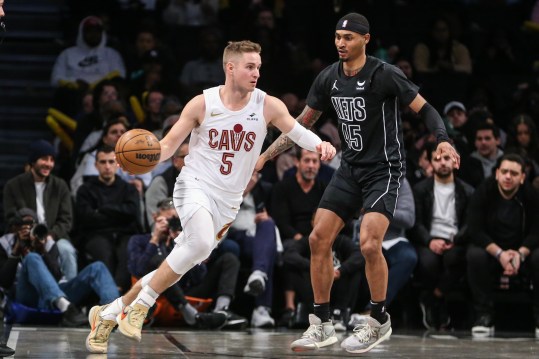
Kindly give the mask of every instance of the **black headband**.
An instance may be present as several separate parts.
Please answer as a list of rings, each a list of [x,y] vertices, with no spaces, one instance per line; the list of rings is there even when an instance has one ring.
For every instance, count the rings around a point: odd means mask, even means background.
[[[353,21],[349,19],[342,19],[337,23],[336,30],[347,30],[352,31],[358,33],[362,35],[369,33],[369,26]]]

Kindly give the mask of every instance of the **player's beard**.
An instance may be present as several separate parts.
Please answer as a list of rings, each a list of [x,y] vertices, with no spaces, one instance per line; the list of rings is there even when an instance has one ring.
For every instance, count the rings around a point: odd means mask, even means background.
[[[440,178],[442,179],[446,179],[450,177],[452,174],[452,169],[445,167],[441,167],[443,168],[440,168],[436,171],[434,171],[435,175]]]

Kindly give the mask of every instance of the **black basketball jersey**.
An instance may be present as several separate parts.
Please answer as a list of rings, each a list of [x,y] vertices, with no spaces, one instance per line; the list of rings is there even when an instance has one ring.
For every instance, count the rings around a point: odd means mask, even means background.
[[[366,63],[359,73],[351,77],[345,75],[340,61],[329,66],[318,75],[310,89],[307,99],[308,106],[319,111],[324,111],[331,103],[338,117],[338,127],[342,142],[342,159],[352,165],[370,165],[381,162],[399,166],[404,166],[404,151],[402,129],[399,109],[401,105],[409,105],[414,99],[418,92],[418,87],[406,78],[400,69],[371,56],[367,56]]]

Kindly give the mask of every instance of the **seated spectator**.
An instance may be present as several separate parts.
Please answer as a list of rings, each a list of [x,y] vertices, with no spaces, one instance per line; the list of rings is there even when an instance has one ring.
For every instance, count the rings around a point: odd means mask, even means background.
[[[185,158],[189,152],[189,144],[188,139],[182,143],[171,158],[172,165],[161,174],[154,177],[150,185],[145,193],[146,215],[149,226],[153,226],[155,213],[157,212],[157,204],[161,201],[173,195],[174,185],[179,174],[185,163]]]
[[[93,292],[98,295],[100,303],[108,303],[119,295],[117,288],[109,272],[102,262],[96,262],[82,269],[75,278],[65,281],[59,280],[64,276],[58,264],[59,256],[58,248],[55,243],[50,237],[48,228],[42,224],[37,224],[38,215],[31,208],[20,208],[11,220],[12,230],[0,238],[0,286],[9,292],[11,299],[26,306],[46,310],[58,309],[63,314],[62,325],[69,326],[75,326],[87,324],[87,317],[76,307],[86,301]]]
[[[52,173],[55,166],[56,150],[50,143],[44,140],[39,140],[30,144],[28,161],[29,165],[29,171],[18,175],[7,181],[3,189],[3,206],[5,223],[9,223],[20,208],[29,208],[36,211],[39,223],[46,225],[49,229],[49,235],[55,241],[59,251],[61,271],[67,280],[73,279],[77,274],[77,256],[76,251],[70,240],[70,234],[73,223],[73,213],[72,202],[68,186],[65,181]]]
[[[198,47],[200,48],[199,55],[196,59],[187,62],[182,69],[179,81],[181,86],[182,98],[188,100],[202,92],[202,90],[222,84],[225,80],[221,55],[222,43],[222,39],[220,34],[217,29],[205,29],[199,35]]]
[[[144,75],[144,58],[150,51],[154,50],[160,54],[164,68],[163,68],[166,78],[175,79],[177,75],[176,66],[176,60],[167,46],[158,37],[155,30],[150,27],[144,27],[137,31],[134,43],[127,50],[125,57],[128,74],[128,79],[131,81],[136,81]]]
[[[106,46],[107,38],[104,28],[103,22],[98,17],[90,16],[83,19],[80,23],[76,46],[71,47],[61,52],[56,60],[52,71],[51,80],[51,85],[55,87],[60,86],[78,86],[85,89],[99,82],[114,73],[121,77],[125,77],[126,73],[123,61],[121,55],[115,50]]]
[[[55,106],[73,116],[79,111],[77,104],[74,108],[73,103],[78,103],[86,91],[94,86],[103,79],[117,76],[125,78],[126,72],[121,55],[113,48],[106,46],[107,38],[102,20],[97,17],[90,16],[85,18],[80,22],[76,45],[68,48],[61,52],[54,64],[51,76],[51,85],[58,88],[56,95]]]
[[[497,126],[488,122],[484,122],[476,127],[475,132],[475,150],[467,157],[463,158],[461,167],[458,173],[460,178],[475,188],[485,179],[492,175],[497,161],[504,153],[498,146],[500,145],[500,134]]]
[[[334,269],[334,280],[331,292],[331,306],[333,322],[336,330],[345,332],[350,310],[354,307],[357,300],[361,278],[362,265],[364,261],[360,253],[359,246],[349,237],[339,234],[332,245]],[[290,243],[283,255],[284,267],[291,283],[291,288],[296,294],[296,307],[311,308],[309,304],[315,301],[311,285],[310,262],[311,255],[308,236],[302,236],[301,238]],[[293,326],[301,324],[296,322]]]
[[[467,156],[471,151],[472,144],[468,140],[471,136],[470,132],[472,131],[470,123],[468,121],[468,117],[466,108],[462,102],[456,101],[451,101],[444,106],[444,111],[443,111],[446,121],[446,125],[449,137],[453,140],[455,148],[463,156]]]
[[[181,224],[174,206],[172,198],[167,198],[159,202],[155,215],[155,224],[151,233],[134,235],[128,241],[128,253],[129,257],[128,268],[131,275],[140,278],[157,268],[170,252],[174,246],[173,240],[181,233]],[[188,325],[209,329],[221,327],[226,323],[227,315],[223,313],[199,313],[186,299],[180,282],[188,281],[192,277],[204,277],[207,269],[205,264],[201,264],[191,269],[179,282],[174,284],[162,294],[174,308],[182,313],[182,317]],[[218,269],[221,279],[226,279],[227,283],[234,284],[227,288],[216,285],[218,290],[225,289],[225,292],[215,292],[215,287],[208,293],[210,297],[225,295],[232,299],[234,293],[235,283],[239,269],[239,260],[233,255],[228,252],[229,260],[226,264]],[[226,261],[227,257],[223,255],[221,262]]]
[[[281,236],[285,239],[294,239],[298,240],[304,236],[308,236],[312,229],[312,215],[316,209],[327,184],[318,177],[320,166],[320,157],[317,153],[296,147],[296,172],[293,176],[287,177],[275,185],[272,196],[272,214],[279,229]]]
[[[408,283],[417,264],[417,254],[413,246],[406,237],[405,231],[413,227],[415,220],[415,214],[414,197],[409,182],[404,178],[399,191],[399,196],[392,220],[382,242],[383,254],[386,260],[388,267],[388,284],[386,298],[386,305],[389,307],[401,289]],[[361,283],[367,284],[365,289],[368,289],[368,283],[365,275],[364,260],[363,258],[360,272],[362,275]],[[354,238],[359,245],[359,229],[363,218],[361,215],[357,223],[357,234]],[[370,302],[363,308],[363,312],[370,312]]]
[[[165,119],[162,114],[161,109],[162,102],[165,97],[163,91],[158,88],[151,88],[148,92],[144,94],[143,99],[144,118],[144,122],[138,125],[139,128],[142,128],[152,132],[158,130],[162,130],[163,123]]]
[[[438,17],[432,22],[429,35],[425,41],[418,43],[415,47],[413,57],[414,67],[418,73],[437,73],[441,72],[450,73],[461,73],[470,74],[472,71],[472,63],[468,48],[453,37],[450,25],[449,20],[444,17]]]
[[[89,149],[85,154],[79,166],[70,181],[72,195],[75,199],[78,190],[85,180],[90,177],[99,175],[96,165],[96,155],[97,149],[103,146],[109,146],[114,148],[121,135],[129,129],[127,119],[124,114],[117,114],[110,119],[104,126],[100,140],[94,147]],[[142,198],[145,189],[150,184],[152,177],[151,173],[147,173],[138,175],[134,175],[125,171],[119,166],[116,171],[116,175],[129,183],[134,185]]]
[[[533,288],[533,306],[537,338],[539,335],[539,194],[525,180],[525,164],[522,158],[514,153],[502,156],[496,167],[495,175],[484,182],[477,188],[470,202],[467,221],[469,233],[472,243],[467,252],[468,279],[473,299],[476,319],[472,329],[472,336],[484,337],[494,333],[495,316],[492,292],[495,288],[494,283],[500,283],[500,276],[507,276],[509,286],[516,285],[518,279],[525,283],[526,279],[530,280]]]
[[[127,251],[127,244],[131,235],[139,232],[143,228],[140,222],[141,216],[139,195],[136,188],[116,175],[117,165],[114,149],[108,146],[103,146],[97,150],[95,165],[100,175],[91,178],[81,185],[77,193],[75,203],[75,209],[77,217],[78,229],[81,236],[81,249],[88,255],[90,260],[98,260],[104,262],[107,267],[113,275],[118,286],[124,291],[128,290],[131,285],[131,279],[127,267],[128,256]]]
[[[274,269],[277,253],[277,231],[274,221],[269,215],[267,209],[271,193],[271,184],[260,179],[259,173],[254,173],[244,192],[243,201],[237,215],[228,232],[225,242],[233,241],[237,243],[235,253],[242,262],[251,268],[251,273],[244,288],[244,292],[255,297],[255,307],[252,313],[251,322],[251,327],[272,327],[276,324],[271,315],[271,311],[273,300],[273,279]]]
[[[316,210],[327,184],[317,176],[321,165],[320,156],[316,153],[295,146],[291,151],[294,155],[297,168],[295,175],[287,177],[275,184],[272,195],[271,213],[283,239],[284,255],[289,245],[295,241],[308,236],[312,230],[312,215]],[[285,311],[280,323],[287,326],[296,311],[295,291],[288,275],[285,271],[282,279],[285,292]]]
[[[433,169],[433,177],[422,180],[414,186],[415,212],[415,224],[411,232],[411,238],[417,250],[419,259],[416,274],[421,287],[420,304],[423,315],[423,323],[427,329],[434,329],[447,328],[450,323],[450,319],[445,301],[445,297],[448,292],[456,288],[465,274],[465,252],[467,243],[466,232],[466,210],[473,191],[472,187],[454,175],[453,170],[453,162],[449,156],[435,157],[436,149],[433,145],[428,152],[428,159]]]
[[[105,124],[98,142],[93,146],[81,154],[82,158],[77,168],[70,181],[71,192],[74,198],[75,197],[78,189],[83,182],[85,177],[99,175],[95,166],[95,157],[97,148],[106,145],[114,148],[120,136],[130,128],[126,117],[121,114],[117,114]]]
[[[121,103],[118,85],[110,80],[104,80],[95,86],[92,92],[92,111],[77,119],[77,126],[73,138],[72,163],[72,167],[75,168],[79,161],[80,152],[86,151],[96,145],[99,140],[103,126],[112,114],[125,113],[126,107]]]
[[[534,179],[537,184],[535,187],[539,189],[539,135],[537,132],[536,126],[532,119],[527,115],[518,115],[513,121],[510,128],[508,140],[506,148],[506,153],[516,153],[522,156],[527,161],[526,172],[526,178],[529,182],[534,183]]]

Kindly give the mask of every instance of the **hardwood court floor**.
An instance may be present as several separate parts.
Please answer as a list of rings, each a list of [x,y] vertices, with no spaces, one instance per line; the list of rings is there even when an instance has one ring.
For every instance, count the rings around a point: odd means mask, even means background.
[[[112,358],[273,358],[323,358],[354,357],[340,349],[338,343],[329,348],[307,353],[295,354],[289,348],[289,344],[300,335],[302,331],[280,330],[214,331],[172,330],[144,330],[142,343],[131,342],[116,331],[111,336],[108,355],[88,354],[85,347],[85,339],[88,333],[87,329],[73,329],[53,327],[44,327],[14,326],[9,337],[8,345],[17,350],[14,358],[84,358],[89,359]],[[432,334],[420,332],[408,333],[396,331],[390,339],[363,356],[373,358],[501,358],[539,358],[539,342],[529,333],[513,333],[506,335],[499,333],[493,338],[478,340],[472,339],[468,332],[453,332],[449,334]],[[338,334],[342,337],[346,334]]]

